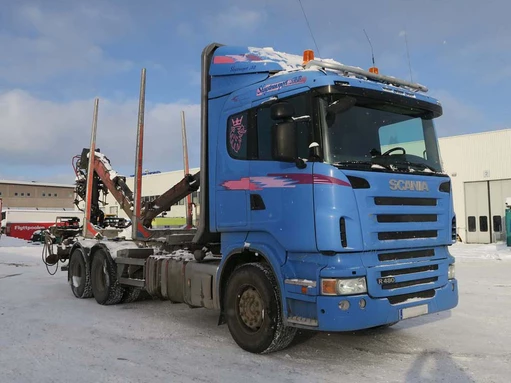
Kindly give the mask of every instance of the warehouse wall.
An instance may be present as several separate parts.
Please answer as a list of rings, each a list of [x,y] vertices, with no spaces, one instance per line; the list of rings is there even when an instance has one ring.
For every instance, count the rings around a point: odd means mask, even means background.
[[[467,223],[465,208],[464,182],[511,179],[511,129],[440,138],[440,148],[444,169],[451,176],[454,200],[454,206],[457,217],[458,232],[464,241],[466,237]]]
[[[177,183],[183,179],[184,175],[183,170],[176,170],[178,171],[164,172],[157,174],[149,174],[143,176],[142,187],[142,198],[148,198],[155,197],[160,195]],[[110,214],[117,214],[121,217],[128,218],[124,212],[120,208],[120,207],[110,193],[107,197],[107,201],[109,205],[105,208],[105,213]],[[172,206],[171,210],[167,212],[167,217],[186,217],[186,213],[184,201],[181,201],[180,204]],[[126,183],[133,192],[134,189],[134,177],[130,177],[126,179]],[[199,171],[199,168],[192,168],[189,173],[194,174]],[[193,201],[198,204],[198,200]],[[201,213],[198,208],[198,213]]]
[[[73,185],[66,186],[62,185],[21,182],[0,181],[0,198],[2,198],[4,209],[9,208],[74,208],[74,189]]]

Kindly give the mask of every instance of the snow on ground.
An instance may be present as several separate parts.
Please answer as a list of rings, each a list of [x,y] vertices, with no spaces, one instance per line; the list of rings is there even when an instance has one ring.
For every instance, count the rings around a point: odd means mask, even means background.
[[[65,271],[49,276],[41,260],[42,246],[2,236],[0,242],[0,382],[223,382],[416,382],[508,382],[511,371],[511,266],[510,249],[503,245],[476,245],[456,244],[450,249],[457,259],[456,272],[460,288],[460,302],[458,307],[448,312],[406,320],[389,329],[344,333],[312,333],[302,331],[291,347],[281,352],[263,356],[243,352],[233,341],[226,326],[217,326],[217,312],[154,300],[114,306],[100,306],[92,299],[79,300],[74,298],[66,281]]]
[[[483,259],[490,260],[511,260],[511,247],[507,247],[506,243],[488,244],[478,245],[472,244],[456,243],[455,245],[451,246],[450,251],[453,256],[462,261],[469,260],[479,260]]]

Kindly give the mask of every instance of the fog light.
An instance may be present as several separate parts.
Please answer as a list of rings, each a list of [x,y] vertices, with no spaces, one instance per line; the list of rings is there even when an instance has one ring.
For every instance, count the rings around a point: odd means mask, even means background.
[[[340,300],[339,307],[340,309],[344,311],[348,310],[350,306],[350,305],[349,301],[345,300],[341,301]]]
[[[366,307],[366,303],[365,299],[360,299],[359,303],[359,307],[362,309],[364,309]]]
[[[455,264],[450,264],[448,270],[448,279],[454,279],[455,277]]]

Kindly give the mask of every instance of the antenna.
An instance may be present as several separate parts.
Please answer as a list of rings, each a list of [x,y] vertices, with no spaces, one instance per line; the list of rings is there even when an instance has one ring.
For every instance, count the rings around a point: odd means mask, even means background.
[[[407,38],[407,34],[405,29],[404,34],[405,42],[407,55],[408,63],[410,74],[410,78],[411,82],[413,82],[412,71],[410,59],[408,43]]]
[[[366,32],[364,28],[363,30],[369,43],[371,49],[372,61],[373,67],[375,67],[375,62],[373,48],[371,41],[369,38],[368,34]]]
[[[321,56],[320,53],[318,46],[315,39],[311,28],[306,14],[302,4],[301,1],[302,0],[298,0],[300,4],[305,19],[309,30],[312,38],[314,42],[316,49],[318,53],[318,56]]]

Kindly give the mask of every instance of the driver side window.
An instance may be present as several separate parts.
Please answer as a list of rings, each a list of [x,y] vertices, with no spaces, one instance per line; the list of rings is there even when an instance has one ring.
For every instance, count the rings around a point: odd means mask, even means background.
[[[257,108],[256,112],[257,128],[257,156],[259,160],[273,160],[272,151],[272,140],[271,131],[276,122],[271,119],[270,109],[270,105]],[[297,133],[298,156],[304,158],[308,158],[308,147],[312,140],[312,124],[308,121],[296,121]],[[294,108],[294,117],[297,117],[306,115],[311,116],[309,97],[308,93],[280,100],[291,103]]]

